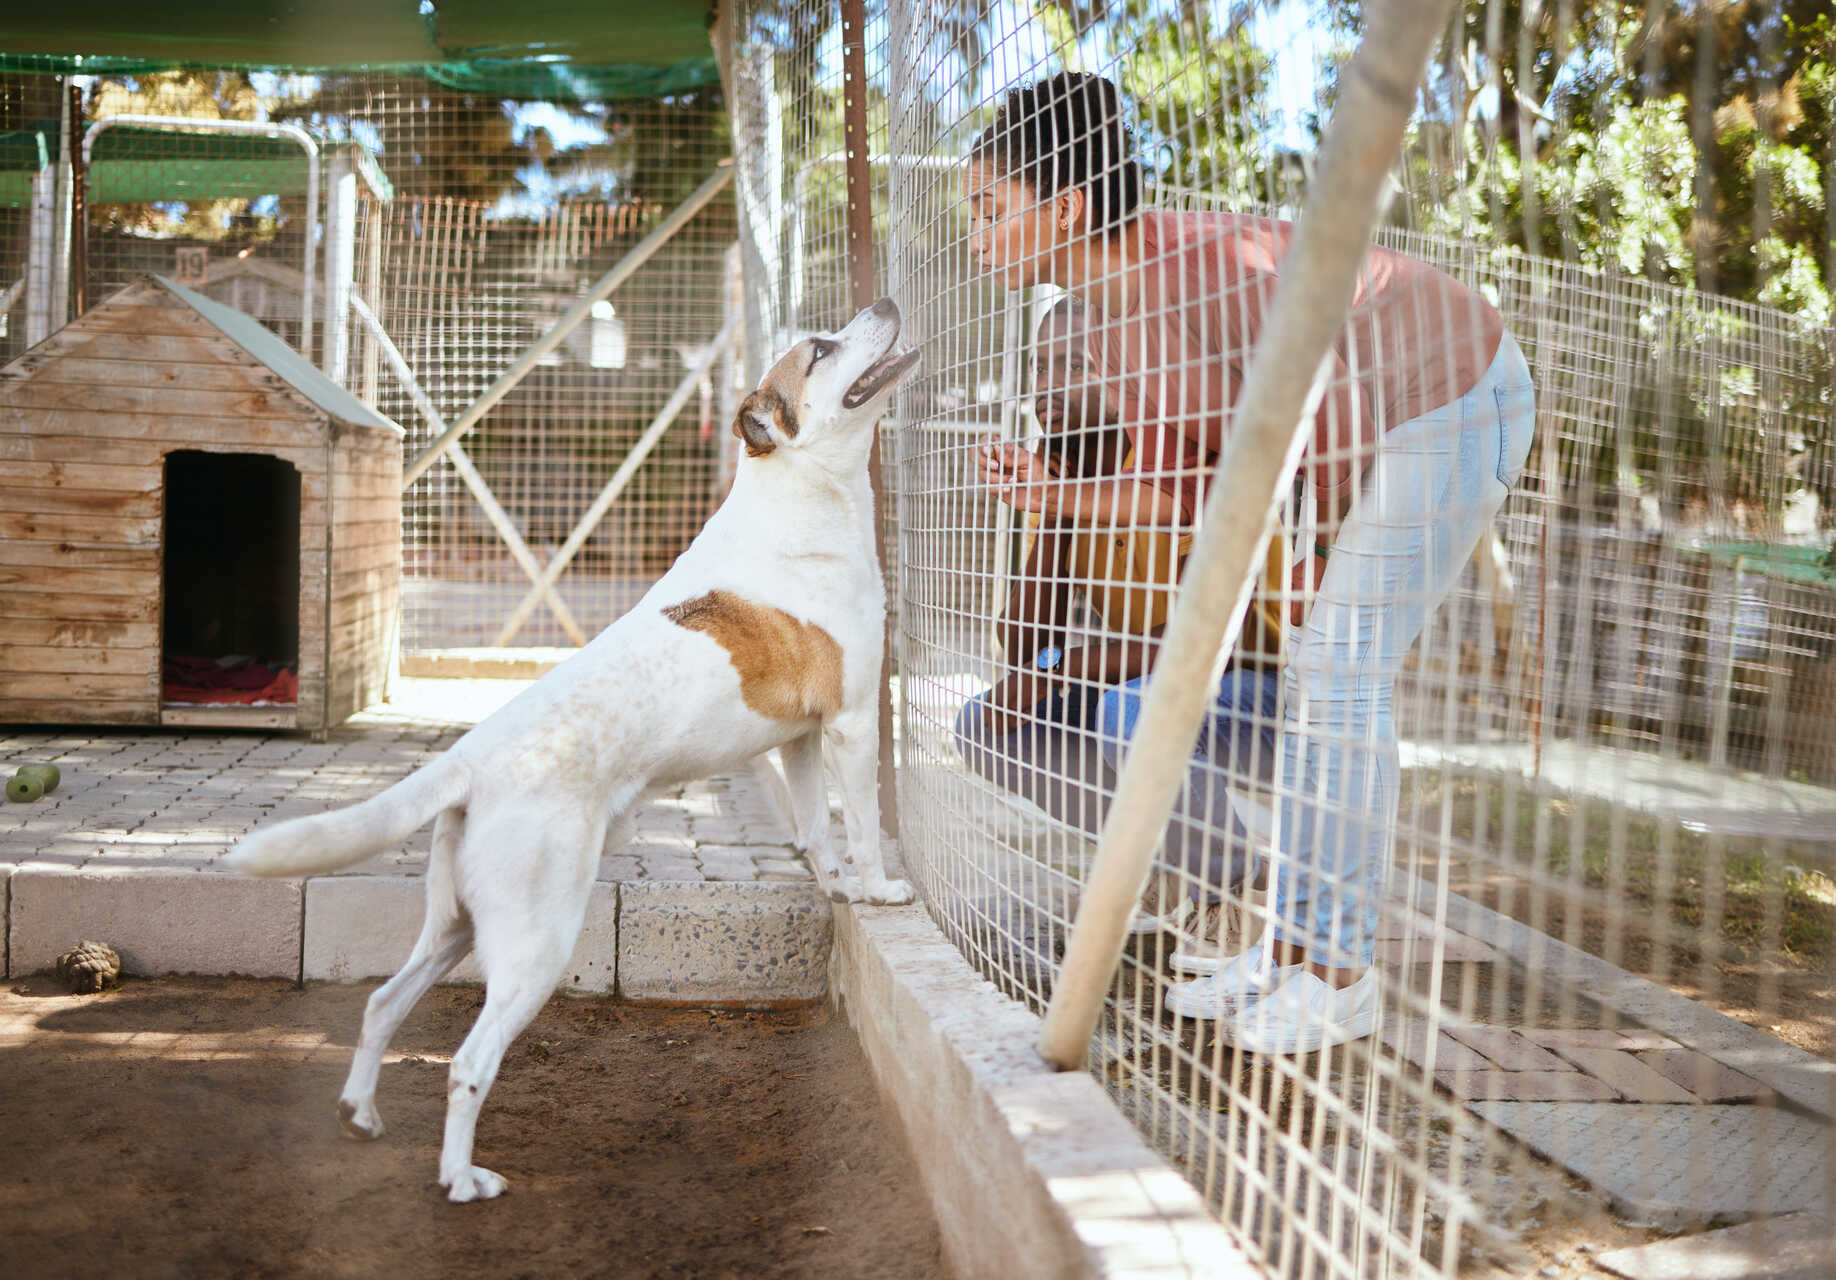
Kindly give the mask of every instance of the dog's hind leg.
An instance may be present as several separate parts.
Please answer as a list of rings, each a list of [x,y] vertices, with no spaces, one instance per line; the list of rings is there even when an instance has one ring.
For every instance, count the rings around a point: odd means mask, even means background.
[[[786,783],[785,777],[771,759],[771,752],[767,751],[753,757],[750,764],[754,777],[766,790],[774,806],[794,840],[800,841],[802,834],[797,817],[797,808]],[[781,748],[781,753],[787,757],[790,748]]]
[[[425,880],[426,894],[425,916],[421,932],[405,966],[368,998],[359,1044],[338,1104],[343,1132],[356,1139],[380,1138],[384,1128],[375,1106],[375,1092],[383,1054],[403,1019],[426,991],[464,957],[471,947],[471,930],[454,893],[452,858],[465,829],[463,810],[447,810],[437,818]]]
[[[504,1177],[472,1163],[476,1122],[508,1047],[540,1010],[562,978],[583,924],[588,894],[604,835],[602,823],[559,823],[552,814],[532,823],[527,814],[516,814],[513,821],[497,825],[487,841],[474,834],[463,853],[496,860],[493,873],[509,869],[517,878],[512,881],[497,875],[479,886],[481,900],[471,905],[477,954],[486,980],[486,1000],[480,1016],[453,1059],[449,1074],[447,1112],[438,1180],[454,1203],[497,1197],[506,1188]]]
[[[784,763],[792,809],[796,816],[796,842],[809,859],[820,889],[835,902],[856,900],[860,895],[860,882],[847,874],[835,850],[822,762],[822,732],[813,730],[779,748]]]
[[[853,717],[839,717],[825,727],[842,792],[842,810],[850,859],[859,878],[859,895],[869,902],[886,906],[912,903],[916,892],[907,880],[887,878],[881,851],[878,781],[878,724],[873,714]]]

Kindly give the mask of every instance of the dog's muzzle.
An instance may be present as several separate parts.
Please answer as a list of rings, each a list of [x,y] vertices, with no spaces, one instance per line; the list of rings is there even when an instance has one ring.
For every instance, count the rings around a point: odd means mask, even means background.
[[[890,353],[868,368],[844,394],[842,402],[844,408],[852,409],[866,402],[900,378],[916,364],[921,353],[915,348],[902,353]]]

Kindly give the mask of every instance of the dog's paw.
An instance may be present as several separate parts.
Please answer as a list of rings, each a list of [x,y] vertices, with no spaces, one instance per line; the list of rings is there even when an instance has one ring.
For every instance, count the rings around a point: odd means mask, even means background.
[[[447,1188],[449,1201],[456,1203],[466,1203],[478,1200],[494,1199],[505,1191],[508,1182],[500,1175],[482,1167],[470,1166],[467,1170],[449,1181],[443,1178],[441,1184]]]
[[[860,879],[855,876],[836,876],[827,879],[826,890],[828,898],[834,903],[849,903],[863,901],[865,897]]]
[[[372,1102],[361,1103],[347,1099],[341,1099],[338,1105],[340,1125],[346,1136],[359,1140],[374,1140],[383,1135],[384,1125]]]
[[[874,905],[908,905],[915,900],[915,889],[908,880],[884,880],[867,892],[865,900]]]

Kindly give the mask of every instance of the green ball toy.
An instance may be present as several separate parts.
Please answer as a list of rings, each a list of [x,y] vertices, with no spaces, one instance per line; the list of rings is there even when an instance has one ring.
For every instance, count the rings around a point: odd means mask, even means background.
[[[9,800],[16,803],[29,803],[41,798],[44,793],[44,785],[38,778],[16,775],[6,782],[6,792]]]
[[[18,767],[15,777],[35,778],[41,783],[44,794],[54,793],[61,781],[61,773],[57,766],[50,764],[29,764]]]

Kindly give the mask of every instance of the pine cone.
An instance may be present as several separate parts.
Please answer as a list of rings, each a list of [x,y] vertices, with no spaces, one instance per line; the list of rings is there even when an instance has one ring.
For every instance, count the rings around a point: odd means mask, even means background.
[[[83,940],[77,947],[56,958],[55,965],[58,976],[76,993],[97,992],[119,980],[120,961],[116,952],[104,943]]]

